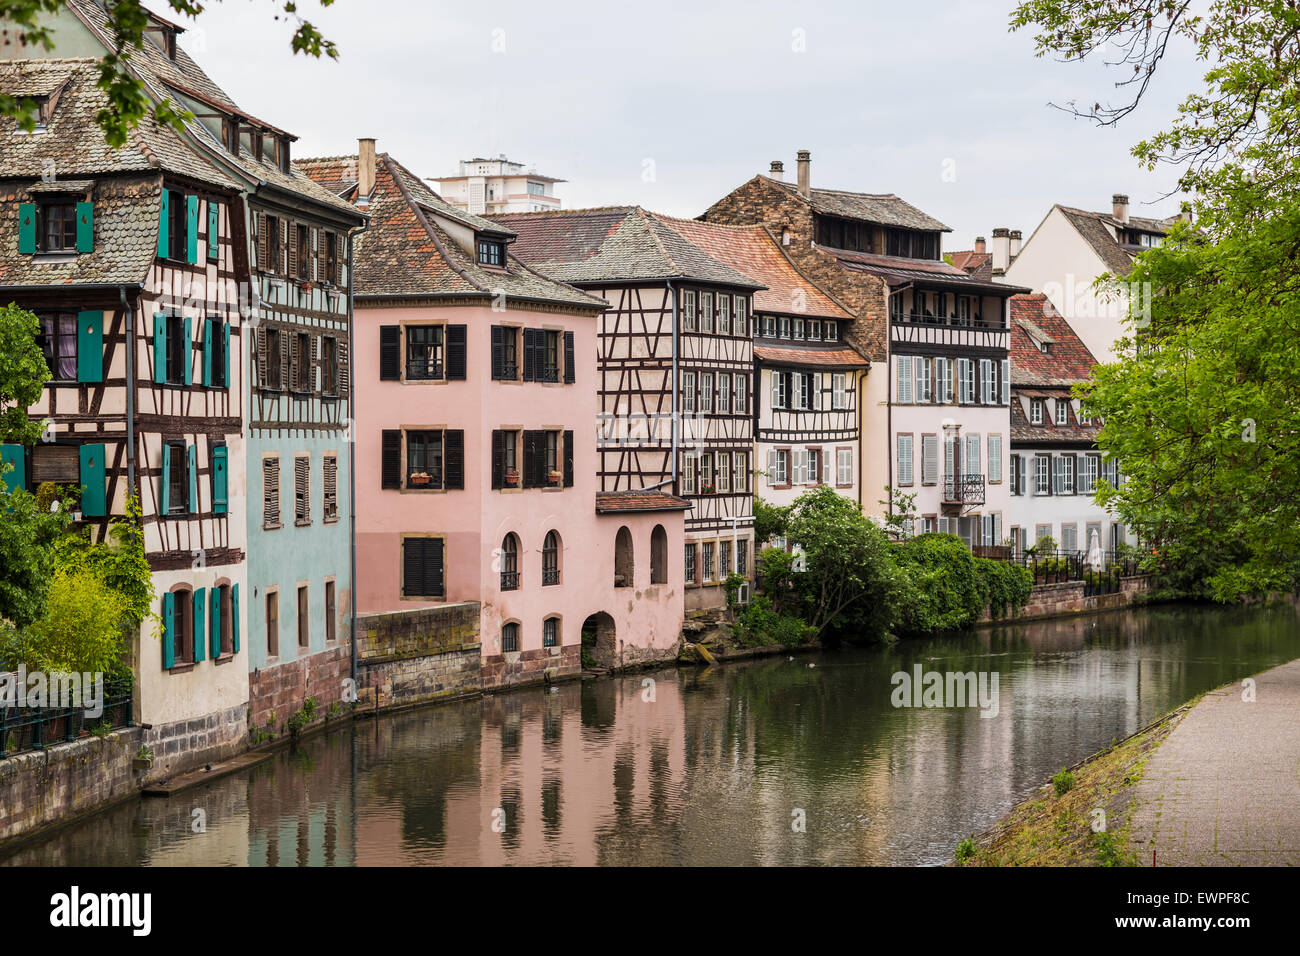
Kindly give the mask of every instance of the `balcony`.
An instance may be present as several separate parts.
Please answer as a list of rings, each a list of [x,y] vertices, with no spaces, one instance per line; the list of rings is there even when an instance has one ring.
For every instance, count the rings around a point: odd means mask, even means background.
[[[964,318],[947,318],[929,315],[903,314],[891,317],[891,337],[894,344],[943,346],[947,347],[1007,349],[1009,345],[1009,331],[1004,325]]]
[[[985,504],[985,476],[981,474],[970,474],[966,475],[951,475],[944,478],[942,494],[942,503],[946,505],[979,506]]]

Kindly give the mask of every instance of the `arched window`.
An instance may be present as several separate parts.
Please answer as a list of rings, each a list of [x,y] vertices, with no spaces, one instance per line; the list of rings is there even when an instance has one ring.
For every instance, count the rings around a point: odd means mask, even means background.
[[[615,546],[614,587],[632,587],[634,582],[634,555],[632,535],[628,527],[624,526],[617,531]]]
[[[519,651],[519,633],[520,627],[518,622],[510,622],[502,625],[501,640],[501,649],[503,653],[512,653]]]
[[[667,583],[667,536],[663,525],[656,525],[652,532],[651,541],[651,584]]]
[[[520,582],[518,562],[519,542],[516,534],[508,533],[502,541],[500,563],[500,589],[504,591],[518,589]]]
[[[543,585],[558,585],[560,581],[560,541],[558,533],[553,530],[546,535],[542,552],[543,564]]]
[[[549,617],[544,620],[543,646],[548,648],[551,647],[558,647],[560,644],[560,619],[557,617]]]

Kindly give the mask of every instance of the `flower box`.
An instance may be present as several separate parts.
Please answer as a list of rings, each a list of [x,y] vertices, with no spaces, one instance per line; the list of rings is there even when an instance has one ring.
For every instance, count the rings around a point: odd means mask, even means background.
[[[504,481],[505,485],[513,487],[519,485],[520,479],[518,472],[511,471],[507,471],[504,476]]]
[[[423,473],[415,473],[408,476],[408,484],[414,486],[427,486],[431,484],[432,478],[429,474]]]

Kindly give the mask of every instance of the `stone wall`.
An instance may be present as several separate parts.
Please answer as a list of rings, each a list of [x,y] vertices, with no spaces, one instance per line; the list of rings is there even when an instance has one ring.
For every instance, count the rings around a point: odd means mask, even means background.
[[[485,689],[505,687],[509,685],[536,682],[546,679],[548,671],[552,672],[552,678],[558,678],[580,674],[582,669],[580,643],[556,648],[541,648],[525,651],[485,656],[482,660],[482,685]]]
[[[144,728],[141,743],[154,752],[154,765],[145,775],[146,783],[168,778],[205,764],[222,761],[246,749],[248,729],[248,704],[242,704],[203,716]]]
[[[320,652],[255,670],[249,675],[249,741],[255,745],[288,733],[287,723],[293,713],[303,708],[308,697],[315,700],[315,717],[304,728],[323,720],[333,704],[344,702],[344,680],[351,675],[351,645],[341,640],[337,645]]]
[[[53,746],[45,750],[22,753],[0,760],[0,841],[59,823],[137,794],[141,775],[132,771],[132,760],[141,744],[144,731],[137,727],[115,731],[102,738],[91,736]]]
[[[1032,590],[1029,602],[1017,613],[997,621],[993,620],[986,610],[979,624],[1019,622],[1129,607],[1133,604],[1136,596],[1149,590],[1150,579],[1145,576],[1129,576],[1121,579],[1121,588],[1119,592],[1103,595],[1085,596],[1085,584],[1081,581],[1036,585]]]
[[[480,605],[474,601],[424,609],[357,616],[359,694],[362,708],[383,708],[423,703],[476,694],[481,691]]]

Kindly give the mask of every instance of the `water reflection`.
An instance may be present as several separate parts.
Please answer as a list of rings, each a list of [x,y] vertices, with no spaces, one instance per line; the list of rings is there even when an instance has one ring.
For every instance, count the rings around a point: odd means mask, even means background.
[[[1055,771],[1122,737],[1201,691],[1300,656],[1300,624],[1293,609],[1241,610],[1158,608],[1128,614],[1009,627],[876,649],[775,659],[702,671],[667,670],[510,694],[356,723],[236,775],[168,800],[133,801],[19,849],[3,862],[27,864],[209,865],[558,864],[593,865],[915,864],[943,862],[960,836],[985,827]],[[936,671],[997,671],[1000,713],[984,720],[976,709],[894,708],[890,675],[917,666]],[[206,831],[195,832],[195,809],[206,814]]]

